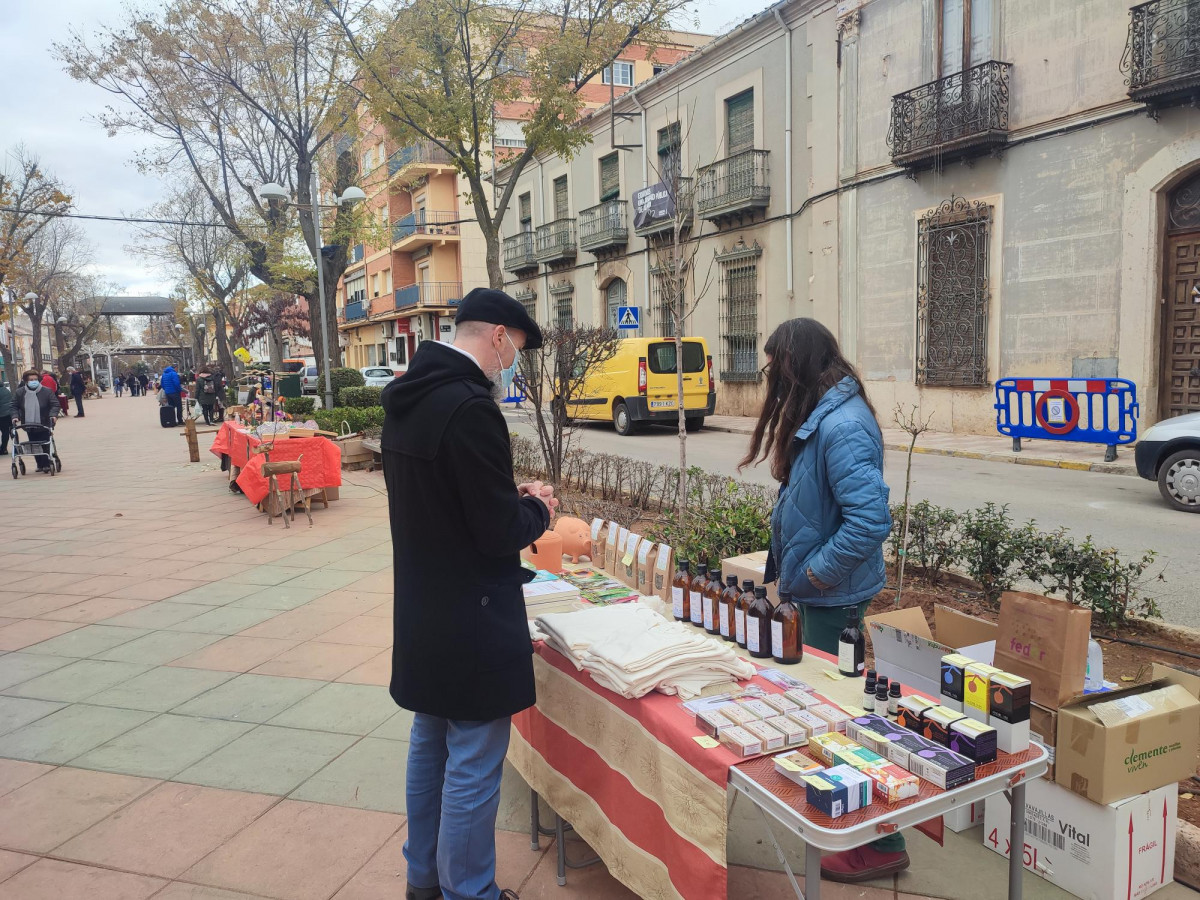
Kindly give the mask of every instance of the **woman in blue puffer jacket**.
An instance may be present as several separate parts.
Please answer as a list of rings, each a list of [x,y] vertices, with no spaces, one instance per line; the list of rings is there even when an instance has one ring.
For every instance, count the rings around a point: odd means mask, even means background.
[[[772,534],[766,581],[778,580],[779,596],[797,601],[801,612],[804,643],[831,654],[837,654],[839,635],[851,612],[861,619],[872,598],[884,588],[886,578],[882,547],[892,528],[888,503],[889,491],[882,474],[883,448],[881,431],[856,369],[842,354],[833,333],[814,319],[798,318],[780,324],[765,344],[767,396],[742,467],[766,460],[782,488],[772,516]],[[903,837],[897,833],[865,847],[825,857],[821,875],[831,881],[860,882],[900,871],[909,865]]]

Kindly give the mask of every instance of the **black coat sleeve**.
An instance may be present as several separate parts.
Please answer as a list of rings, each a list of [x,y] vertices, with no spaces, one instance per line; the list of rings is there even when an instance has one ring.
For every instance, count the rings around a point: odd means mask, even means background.
[[[479,552],[486,556],[499,557],[519,552],[540,537],[550,524],[549,512],[539,499],[518,497],[513,471],[511,451],[506,423],[494,402],[489,399],[467,402],[459,409],[447,430],[442,451],[452,473],[458,502],[465,513],[469,535]]]

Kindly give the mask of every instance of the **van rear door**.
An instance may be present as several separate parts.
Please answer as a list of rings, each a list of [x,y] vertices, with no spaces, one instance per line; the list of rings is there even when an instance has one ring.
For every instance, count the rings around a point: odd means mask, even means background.
[[[676,361],[676,346],[674,341],[653,341],[647,347],[647,401],[650,412],[676,409],[678,392]],[[684,338],[683,343],[683,371],[685,410],[706,409],[709,393],[712,388],[708,382],[706,350],[704,342],[698,338]]]

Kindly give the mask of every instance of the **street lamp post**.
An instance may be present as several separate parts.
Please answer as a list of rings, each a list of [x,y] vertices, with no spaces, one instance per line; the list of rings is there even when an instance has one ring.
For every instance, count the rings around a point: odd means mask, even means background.
[[[65,369],[66,365],[66,361],[61,353],[61,349],[65,344],[62,332],[63,327],[68,321],[67,317],[60,315],[55,322],[55,340],[57,348],[60,348],[59,363],[60,370]]]

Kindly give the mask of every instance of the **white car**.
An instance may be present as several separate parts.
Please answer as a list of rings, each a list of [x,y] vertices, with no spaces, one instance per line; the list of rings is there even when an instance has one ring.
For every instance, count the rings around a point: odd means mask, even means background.
[[[1163,498],[1175,509],[1200,514],[1200,413],[1191,413],[1163,420],[1150,427],[1137,442],[1135,450],[1136,469],[1141,477],[1157,482]]]
[[[320,389],[317,366],[307,366],[300,372],[301,378],[301,386],[302,394],[320,394]]]
[[[396,377],[396,373],[390,368],[377,366],[370,366],[359,369],[364,378],[366,386],[380,387],[384,387],[390,383]]]

